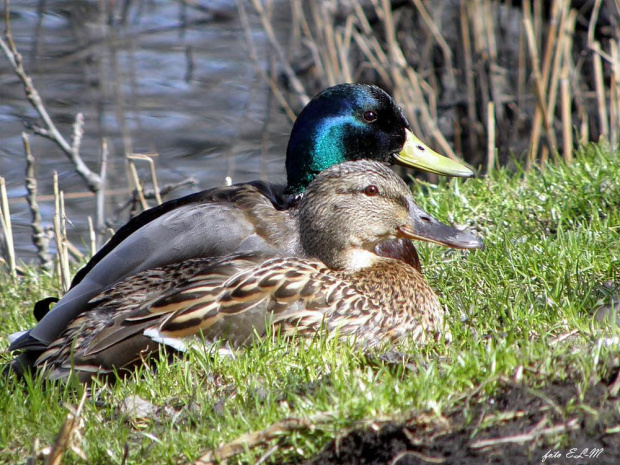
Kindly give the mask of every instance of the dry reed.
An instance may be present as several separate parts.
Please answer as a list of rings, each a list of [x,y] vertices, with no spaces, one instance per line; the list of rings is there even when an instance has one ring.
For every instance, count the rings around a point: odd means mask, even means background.
[[[71,280],[71,275],[69,267],[68,241],[66,237],[66,231],[64,209],[64,202],[58,184],[58,175],[54,171],[53,180],[53,184],[55,204],[54,225],[54,231],[57,249],[57,270],[61,289],[65,292],[70,288]]]
[[[158,205],[161,205],[162,201],[159,189],[154,161],[153,158],[159,155],[155,153],[151,154],[141,154],[135,153],[127,156],[128,160],[139,160],[146,161],[149,165],[152,184],[153,184],[154,194]],[[138,191],[139,195],[142,194],[141,198],[140,196],[141,201],[144,200],[143,190],[140,184],[139,180],[136,179],[136,185],[140,185],[140,189]],[[135,168],[135,164],[131,162],[132,168],[133,166],[132,173],[137,177],[137,173]]]
[[[0,223],[4,234],[5,244],[5,248],[8,260],[9,270],[11,276],[16,276],[16,258],[14,248],[12,226],[5,180],[3,177],[0,177]]]
[[[574,145],[574,127],[579,132],[579,144],[604,136],[614,147],[620,137],[618,34],[599,38],[598,29],[599,15],[608,10],[600,0],[593,2],[590,10],[575,11],[568,0],[524,0],[520,9],[509,2],[492,2],[488,0],[460,0],[458,10],[450,9],[447,2],[369,0],[347,4],[333,0],[291,0],[293,24],[288,55],[312,61],[313,66],[304,66],[305,73],[297,76],[293,98],[298,94],[309,95],[326,86],[345,81],[372,81],[385,87],[403,107],[416,133],[452,158],[464,157],[467,162],[489,169],[510,159],[512,153],[526,151],[525,161],[527,169],[558,155],[569,163]],[[587,37],[592,60],[584,61],[581,46]],[[262,9],[256,8],[263,24],[270,22]],[[303,102],[298,99],[289,104],[298,109]],[[588,31],[575,27],[585,23]],[[288,72],[289,62],[282,66]],[[491,127],[491,107],[494,123]]]

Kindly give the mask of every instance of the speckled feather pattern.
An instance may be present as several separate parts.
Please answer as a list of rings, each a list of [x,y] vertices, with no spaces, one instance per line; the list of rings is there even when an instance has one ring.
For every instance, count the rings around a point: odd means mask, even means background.
[[[95,370],[104,373],[125,365],[130,367],[150,353],[159,351],[159,345],[143,335],[145,329],[156,328],[165,336],[182,338],[197,335],[208,343],[222,339],[236,346],[240,346],[251,340],[254,334],[263,334],[268,320],[287,334],[312,335],[320,329],[342,336],[353,336],[361,344],[367,346],[407,338],[422,342],[440,337],[443,331],[443,310],[436,296],[418,271],[402,262],[386,258],[379,260],[372,268],[354,273],[335,272],[316,260],[297,258],[267,258],[257,253],[221,260],[198,259],[143,272],[119,284],[91,301],[93,308],[73,321],[62,334],[37,361],[52,379],[66,377],[73,367],[81,378],[88,378]],[[119,351],[132,339],[132,353]]]
[[[117,334],[101,340],[110,346],[110,350],[100,350],[101,366],[122,366],[127,361],[141,359],[138,349],[146,343],[138,328],[147,326],[157,318],[148,314],[149,303],[175,291],[183,282],[172,276],[158,275],[159,271],[142,272],[198,259],[224,257],[234,254],[257,252],[270,256],[316,257],[333,270],[353,270],[368,266],[373,253],[401,260],[420,270],[418,255],[407,234],[394,236],[393,223],[390,231],[371,232],[370,242],[352,230],[348,231],[356,244],[341,255],[343,234],[332,239],[330,231],[315,243],[324,245],[323,255],[308,250],[300,233],[300,204],[317,176],[332,166],[356,160],[374,160],[379,165],[398,163],[447,174],[468,175],[468,171],[459,165],[447,167],[441,158],[429,163],[428,150],[416,138],[402,111],[389,95],[376,86],[360,84],[340,84],[320,92],[301,112],[293,125],[286,154],[287,186],[280,186],[259,181],[206,190],[170,201],[141,213],[119,229],[111,239],[76,275],[68,291],[50,311],[48,299],[36,305],[37,325],[12,341],[9,349],[19,353],[4,371],[20,375],[29,370],[42,351],[47,351],[39,361],[53,362],[53,349],[62,348],[63,353],[77,349],[81,339],[97,338],[90,333],[111,322],[113,311],[123,314],[124,310],[141,305],[144,313],[140,320],[127,321]],[[359,219],[371,214],[377,219],[388,220],[375,215],[387,204],[356,207],[350,202],[328,206],[324,211],[357,212]],[[262,308],[258,305],[238,316],[239,321],[257,323]],[[359,199],[363,194],[359,185],[348,192],[340,181],[330,186],[337,197],[341,191]],[[192,299],[189,291],[170,299],[167,309],[171,310]],[[352,221],[351,217],[340,215],[332,219],[333,231]],[[97,329],[87,326],[97,318],[81,314],[93,312],[100,313]],[[394,175],[383,187],[390,189],[400,182]],[[110,292],[119,291],[124,286],[134,287],[115,298]],[[365,165],[357,174],[370,170],[381,176],[373,166]],[[315,227],[305,238],[315,236]],[[140,274],[141,283],[132,280]],[[97,366],[88,367],[96,372]],[[402,201],[393,196],[392,201]]]
[[[330,336],[351,337],[360,345],[367,346],[407,338],[421,342],[446,336],[441,305],[415,265],[375,254],[378,245],[398,238],[403,225],[414,225],[411,193],[405,183],[386,166],[379,162],[359,161],[337,165],[320,174],[295,208],[282,211],[270,208],[269,201],[253,194],[251,187],[223,192],[235,207],[258,218],[263,210],[270,215],[264,223],[273,225],[279,215],[290,215],[289,226],[271,229],[257,221],[256,234],[270,241],[276,233],[283,236],[277,240],[295,240],[290,246],[299,250],[299,256],[283,256],[277,251],[240,253],[224,257],[191,259],[140,272],[114,285],[89,301],[86,309],[72,321],[35,363],[51,379],[65,378],[74,370],[80,381],[88,381],[94,373],[104,374],[130,368],[161,348],[161,343],[176,349],[184,348],[183,342],[203,341],[208,344],[217,341],[240,347],[256,336],[262,337],[270,324],[285,334],[312,335],[323,328]]]

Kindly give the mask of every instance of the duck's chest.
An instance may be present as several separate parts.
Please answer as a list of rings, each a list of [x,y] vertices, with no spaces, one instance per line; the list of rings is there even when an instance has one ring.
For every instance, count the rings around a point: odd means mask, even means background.
[[[369,317],[367,327],[369,334],[374,333],[375,339],[384,339],[395,340],[407,337],[422,341],[427,339],[430,333],[434,334],[433,338],[443,330],[443,321],[444,311],[436,295],[418,270],[395,260],[385,260],[369,269],[352,276],[351,281],[359,293],[366,297],[365,310]]]

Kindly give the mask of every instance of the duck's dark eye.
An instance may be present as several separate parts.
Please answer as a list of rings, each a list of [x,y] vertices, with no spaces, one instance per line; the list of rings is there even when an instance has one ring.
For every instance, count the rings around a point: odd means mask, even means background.
[[[377,186],[373,185],[370,185],[365,188],[364,193],[368,196],[375,196],[379,194],[379,190]]]
[[[370,110],[369,110],[365,112],[364,111],[363,117],[366,122],[373,122],[377,120],[377,115],[374,111]]]

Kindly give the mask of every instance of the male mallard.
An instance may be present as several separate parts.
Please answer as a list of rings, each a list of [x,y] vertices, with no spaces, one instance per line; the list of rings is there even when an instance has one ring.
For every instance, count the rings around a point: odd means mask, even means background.
[[[409,122],[389,95],[375,85],[343,84],[326,89],[316,96],[301,112],[293,127],[287,151],[286,165],[288,186],[277,186],[259,182],[239,184],[229,187],[211,189],[170,201],[142,213],[120,228],[112,238],[76,275],[69,290],[48,314],[49,298],[35,306],[35,315],[40,321],[35,328],[13,341],[9,350],[23,350],[22,356],[13,366],[20,371],[19,365],[29,365],[86,306],[87,301],[120,280],[144,270],[199,257],[215,257],[242,251],[277,252],[288,255],[299,255],[298,234],[291,216],[283,213],[295,206],[308,184],[324,169],[347,160],[370,159],[409,166],[436,173],[455,176],[472,176],[471,170],[432,151],[413,135]],[[388,256],[416,260],[415,250],[407,241],[386,246]]]
[[[94,298],[35,362],[36,367],[43,370],[50,379],[65,379],[73,369],[81,381],[88,381],[95,373],[109,374],[132,367],[159,350],[160,342],[181,350],[188,339],[209,342],[219,340],[238,346],[265,332],[266,324],[272,324],[285,333],[313,333],[322,328],[333,334],[355,337],[358,343],[366,345],[409,337],[421,342],[442,335],[444,310],[419,271],[402,261],[377,255],[374,248],[381,243],[399,238],[426,240],[454,247],[481,245],[473,236],[440,223],[417,206],[406,184],[383,163],[363,160],[336,165],[320,173],[309,186],[296,211],[289,216],[299,234],[294,235],[300,255],[284,257],[279,254],[260,252],[241,253],[222,258],[196,258],[137,273],[118,283]],[[268,208],[269,201],[265,199],[263,208]]]

